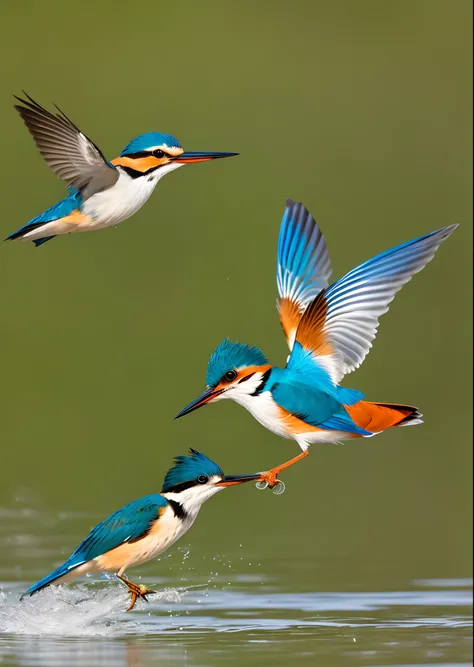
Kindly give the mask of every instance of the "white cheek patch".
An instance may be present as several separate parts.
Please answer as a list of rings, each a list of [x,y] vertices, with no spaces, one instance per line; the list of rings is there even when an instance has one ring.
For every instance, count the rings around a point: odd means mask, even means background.
[[[196,516],[200,508],[205,501],[224,488],[216,486],[213,482],[214,478],[219,482],[219,477],[213,477],[207,484],[197,485],[178,493],[168,492],[163,494],[165,498],[179,502],[185,511],[187,513],[192,517]]]
[[[260,386],[262,382],[263,374],[259,372],[255,372],[251,377],[247,379],[243,382],[238,382],[230,387],[228,391],[229,395],[226,397],[224,391],[223,397],[236,399],[240,397],[248,396],[254,393],[259,386]]]
[[[153,181],[156,182],[160,180],[163,176],[185,165],[185,163],[172,162],[161,166],[156,169],[147,177],[149,181]]]

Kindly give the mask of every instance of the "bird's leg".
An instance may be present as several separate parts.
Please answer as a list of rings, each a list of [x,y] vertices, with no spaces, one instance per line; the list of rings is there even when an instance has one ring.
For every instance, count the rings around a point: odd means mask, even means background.
[[[131,597],[131,601],[127,611],[129,611],[133,609],[135,605],[138,598],[141,598],[148,602],[147,595],[150,594],[155,593],[158,591],[148,589],[143,585],[134,583],[129,580],[124,576],[119,573],[116,576],[127,586]]]
[[[262,482],[266,482],[271,489],[277,484],[278,480],[278,474],[283,470],[291,466],[304,458],[309,454],[309,450],[307,449],[297,456],[278,466],[277,466],[266,472],[262,473],[260,480]]]

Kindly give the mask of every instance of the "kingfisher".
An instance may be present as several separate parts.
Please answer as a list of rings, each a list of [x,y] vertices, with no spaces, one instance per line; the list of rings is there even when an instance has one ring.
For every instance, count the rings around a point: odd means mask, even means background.
[[[52,171],[65,182],[69,190],[69,195],[7,237],[7,241],[19,239],[31,241],[38,247],[60,234],[96,230],[115,225],[125,220],[138,211],[151,195],[160,179],[166,174],[186,164],[195,163],[238,155],[238,153],[220,152],[185,152],[176,138],[168,134],[157,132],[149,132],[138,136],[128,143],[118,157],[109,162],[98,147],[56,106],[57,113],[51,113],[41,106],[25,93],[26,100],[15,96],[18,103],[15,107],[33,138],[39,151]]]
[[[409,405],[366,401],[360,391],[339,385],[342,378],[360,366],[371,347],[377,331],[379,319],[402,286],[406,283],[430,261],[441,243],[449,237],[457,225],[448,226],[397,246],[368,260],[329,286],[331,264],[323,235],[313,217],[301,204],[288,199],[279,234],[277,261],[278,308],[280,320],[290,351],[285,368],[272,366],[262,352],[256,347],[224,340],[211,355],[207,371],[207,389],[176,416],[181,417],[209,403],[230,398],[244,407],[264,426],[277,435],[296,441],[302,451],[299,455],[272,469],[261,480],[260,487],[274,486],[279,472],[307,456],[311,443],[337,443],[345,439],[371,437],[392,427],[420,424],[422,416],[417,408]]]
[[[217,464],[202,453],[191,448],[189,456],[177,456],[173,466],[165,476],[161,492],[145,496],[122,507],[96,526],[63,564],[28,589],[21,597],[30,596],[51,585],[61,585],[88,573],[114,572],[120,581],[127,586],[131,598],[128,610],[132,610],[138,598],[147,601],[147,595],[157,592],[142,585],[133,583],[125,575],[127,568],[149,561],[167,549],[175,542],[192,526],[203,503],[219,491],[227,487],[261,479],[262,473],[227,476]]]

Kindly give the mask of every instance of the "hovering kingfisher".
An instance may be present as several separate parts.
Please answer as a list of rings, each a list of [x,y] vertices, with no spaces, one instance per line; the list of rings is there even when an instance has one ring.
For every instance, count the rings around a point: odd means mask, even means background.
[[[170,135],[157,132],[149,132],[136,137],[124,148],[119,157],[109,162],[95,144],[57,107],[58,113],[52,114],[25,94],[27,99],[15,98],[21,103],[15,106],[32,136],[43,158],[56,175],[64,180],[70,191],[69,195],[7,237],[8,240],[21,239],[31,241],[38,246],[60,234],[95,230],[118,224],[136,213],[149,198],[160,179],[166,174],[188,163],[194,163],[233,156],[239,154],[224,152],[185,152],[177,139]]]
[[[65,583],[87,573],[102,572],[113,572],[128,588],[131,598],[128,610],[133,608],[138,598],[147,599],[146,595],[157,592],[129,580],[125,575],[126,569],[153,559],[168,548],[192,526],[203,503],[223,488],[261,479],[262,474],[226,476],[217,464],[196,450],[190,449],[190,456],[177,456],[175,464],[166,474],[161,492],[143,497],[126,505],[98,524],[75,550],[65,563],[29,588],[22,597],[33,594],[52,584],[57,585]]]
[[[247,409],[264,426],[278,435],[296,441],[302,450],[301,454],[265,474],[263,479],[270,487],[275,484],[280,471],[306,456],[310,445],[319,442],[335,443],[344,439],[370,437],[392,427],[419,424],[422,418],[417,408],[407,405],[365,401],[360,391],[339,386],[343,377],[360,366],[372,345],[381,315],[386,312],[397,291],[431,260],[440,244],[453,232],[457,225],[445,227],[382,253],[362,264],[330,286],[331,265],[323,236],[312,216],[301,204],[288,200],[279,235],[277,265],[278,308],[281,324],[291,352],[285,368],[273,367],[258,348],[224,340],[211,355],[207,372],[207,389],[176,416],[180,417],[208,403],[223,399],[232,399]]]

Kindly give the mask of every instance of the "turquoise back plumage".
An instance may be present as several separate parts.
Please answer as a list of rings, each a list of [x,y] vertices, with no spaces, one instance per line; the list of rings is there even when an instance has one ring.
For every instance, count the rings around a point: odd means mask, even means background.
[[[175,464],[166,474],[162,488],[162,494],[171,491],[175,486],[186,482],[191,482],[201,475],[209,477],[216,475],[223,475],[223,472],[217,464],[203,454],[193,449],[190,449],[190,456],[179,456],[175,458]]]
[[[125,146],[120,155],[124,156],[128,154],[132,154],[148,150],[152,147],[160,146],[164,145],[170,148],[181,148],[180,142],[174,137],[168,134],[157,132],[150,132],[143,134],[136,137]]]
[[[296,364],[289,365],[284,369],[274,367],[267,381],[265,388],[270,391],[275,402],[284,409],[311,425],[331,430],[340,430],[360,435],[370,435],[367,431],[356,426],[343,405],[352,405],[365,397],[360,391],[333,385],[327,373],[313,362],[299,343],[295,343],[293,361],[299,356],[300,362],[299,369]]]
[[[259,366],[268,364],[268,360],[264,355],[257,347],[253,346],[252,347],[225,339],[216,349],[211,356],[208,365],[206,380],[207,385],[211,387],[217,385],[226,371],[251,366]]]
[[[83,564],[113,549],[126,542],[134,541],[146,533],[154,520],[158,519],[160,510],[168,505],[168,501],[159,494],[152,494],[133,501],[115,512],[92,529],[90,533],[75,550],[64,564],[36,583],[24,595],[31,595]]]

